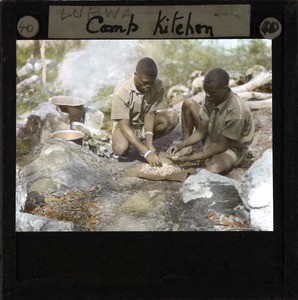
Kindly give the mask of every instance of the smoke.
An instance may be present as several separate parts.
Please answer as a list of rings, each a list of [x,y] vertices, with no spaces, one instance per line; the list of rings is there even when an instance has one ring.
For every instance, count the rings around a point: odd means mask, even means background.
[[[73,51],[68,53],[59,67],[59,73],[58,80],[60,81],[62,88],[66,91],[69,96],[79,97],[84,99],[87,101],[97,94],[100,89],[106,86],[115,86],[125,79],[133,75],[138,58],[134,50],[134,47],[136,42],[131,40],[91,40],[86,43],[85,48],[77,51]]]

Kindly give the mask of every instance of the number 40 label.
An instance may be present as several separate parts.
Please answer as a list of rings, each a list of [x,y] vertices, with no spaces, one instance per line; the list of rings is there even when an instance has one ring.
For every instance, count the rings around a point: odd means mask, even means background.
[[[18,21],[17,28],[18,32],[22,37],[29,38],[36,36],[39,31],[39,23],[37,19],[31,16],[24,16]]]

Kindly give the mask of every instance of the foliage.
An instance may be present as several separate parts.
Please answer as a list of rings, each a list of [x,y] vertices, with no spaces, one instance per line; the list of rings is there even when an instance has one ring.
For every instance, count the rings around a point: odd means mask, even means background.
[[[23,156],[29,154],[30,150],[30,144],[28,140],[25,140],[17,137],[16,140],[16,157],[18,158]]]
[[[147,40],[145,41],[139,41],[136,47],[136,51],[143,56],[150,56],[156,61],[159,67],[159,75],[168,87],[186,81],[193,70],[205,70],[209,68],[212,62],[206,49],[202,46],[203,42],[195,40]]]
[[[31,43],[26,47],[21,47],[19,43],[17,43],[16,48],[16,62],[18,67],[23,66],[33,53],[34,45],[35,44]]]
[[[177,84],[186,84],[190,74],[195,70],[199,70],[205,73],[211,68],[215,67],[219,67],[245,74],[247,69],[257,64],[264,66],[268,69],[272,69],[271,62],[271,47],[261,39],[255,39],[253,40],[226,40],[226,44],[231,44],[230,47],[224,46],[221,40],[209,40],[205,42],[204,40],[152,40],[138,41],[136,50],[140,55],[152,57],[157,63],[159,67],[160,76],[164,81],[167,87]]]
[[[70,40],[66,41],[46,41],[45,57],[49,60],[53,60],[54,64],[46,68],[46,85],[42,87],[41,80],[39,80],[33,85],[27,86],[23,92],[17,95],[17,116],[34,108],[42,102],[46,101],[51,97],[57,95],[65,95],[65,91],[61,87],[57,81],[58,75],[58,69],[57,64],[63,60],[65,54],[72,49],[81,47],[82,41],[73,41]],[[29,58],[32,58],[32,62],[39,61],[41,57],[39,41],[17,41],[16,54],[18,68],[22,67],[27,62]],[[37,70],[27,75],[29,76],[36,75],[41,77],[42,69]],[[19,78],[17,78],[17,82],[19,82]]]

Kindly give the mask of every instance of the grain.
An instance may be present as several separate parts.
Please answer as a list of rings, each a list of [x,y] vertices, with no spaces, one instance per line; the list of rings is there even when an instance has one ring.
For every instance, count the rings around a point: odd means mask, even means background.
[[[148,164],[144,165],[141,169],[140,172],[145,174],[152,175],[158,175],[163,177],[175,173],[183,171],[180,167],[173,165],[163,163],[161,167],[152,167]]]

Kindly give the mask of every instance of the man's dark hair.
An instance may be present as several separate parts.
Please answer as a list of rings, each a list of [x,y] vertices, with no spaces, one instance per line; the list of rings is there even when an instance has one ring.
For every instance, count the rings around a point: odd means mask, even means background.
[[[221,85],[222,87],[227,86],[228,86],[229,82],[229,74],[224,70],[220,68],[213,68],[215,69],[211,69],[206,75],[204,79],[204,82],[207,83],[215,83],[215,82]]]
[[[140,59],[137,64],[136,67],[136,73],[139,74],[146,75],[152,77],[156,77],[158,73],[158,69],[156,64],[154,60],[148,57],[143,57],[145,58]]]

